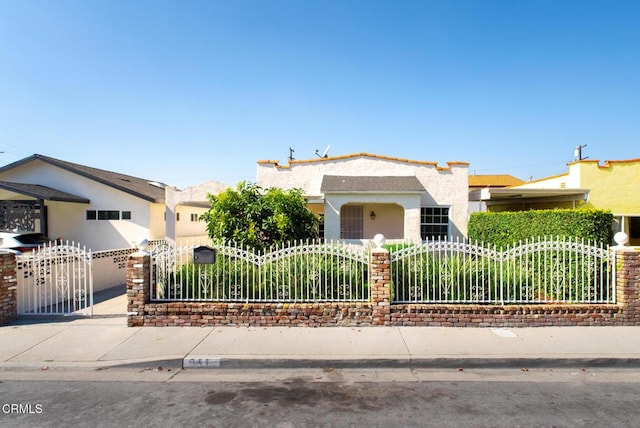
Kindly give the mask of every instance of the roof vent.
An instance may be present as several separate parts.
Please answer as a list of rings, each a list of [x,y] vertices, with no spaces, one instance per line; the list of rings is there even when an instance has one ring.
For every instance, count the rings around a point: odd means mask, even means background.
[[[153,186],[163,189],[165,188],[165,185],[156,181],[149,181],[148,183]]]

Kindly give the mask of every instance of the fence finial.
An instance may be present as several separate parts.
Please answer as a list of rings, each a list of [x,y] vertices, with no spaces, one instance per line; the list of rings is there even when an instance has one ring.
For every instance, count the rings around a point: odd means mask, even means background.
[[[149,241],[146,237],[140,240],[140,241],[136,243],[135,248],[137,248],[137,251],[133,254],[136,254],[136,256],[141,256],[148,255],[149,253]]]
[[[383,234],[377,234],[373,237],[373,241],[377,249],[382,248],[382,246],[385,242],[386,239]]]
[[[614,236],[614,241],[615,241],[617,245],[615,246],[620,247],[625,247],[628,242],[629,242],[629,238],[627,234],[624,232],[617,232]]]

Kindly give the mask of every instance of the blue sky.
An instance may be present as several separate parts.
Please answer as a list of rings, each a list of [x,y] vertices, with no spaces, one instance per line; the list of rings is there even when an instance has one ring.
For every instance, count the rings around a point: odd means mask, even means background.
[[[583,155],[599,160],[640,158],[640,1],[393,0],[230,0],[226,1],[100,0],[0,0],[0,151],[0,166],[36,153],[185,187],[213,179],[232,185],[241,180],[255,181],[256,160],[273,159],[285,163],[291,146],[297,159],[309,159],[330,144],[330,156],[361,152],[438,162],[465,161],[476,174],[511,174],[525,180],[564,172],[576,146],[586,144]]]

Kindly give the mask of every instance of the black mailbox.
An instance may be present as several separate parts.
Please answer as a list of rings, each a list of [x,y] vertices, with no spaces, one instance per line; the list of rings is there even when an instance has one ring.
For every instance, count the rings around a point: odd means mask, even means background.
[[[215,263],[215,249],[207,246],[199,246],[193,249],[193,256],[194,264],[211,264]]]

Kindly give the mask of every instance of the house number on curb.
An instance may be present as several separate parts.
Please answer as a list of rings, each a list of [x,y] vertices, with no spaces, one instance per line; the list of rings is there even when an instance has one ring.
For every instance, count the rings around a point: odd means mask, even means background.
[[[192,357],[190,358],[185,358],[183,362],[183,368],[220,368],[220,358],[198,357]]]

